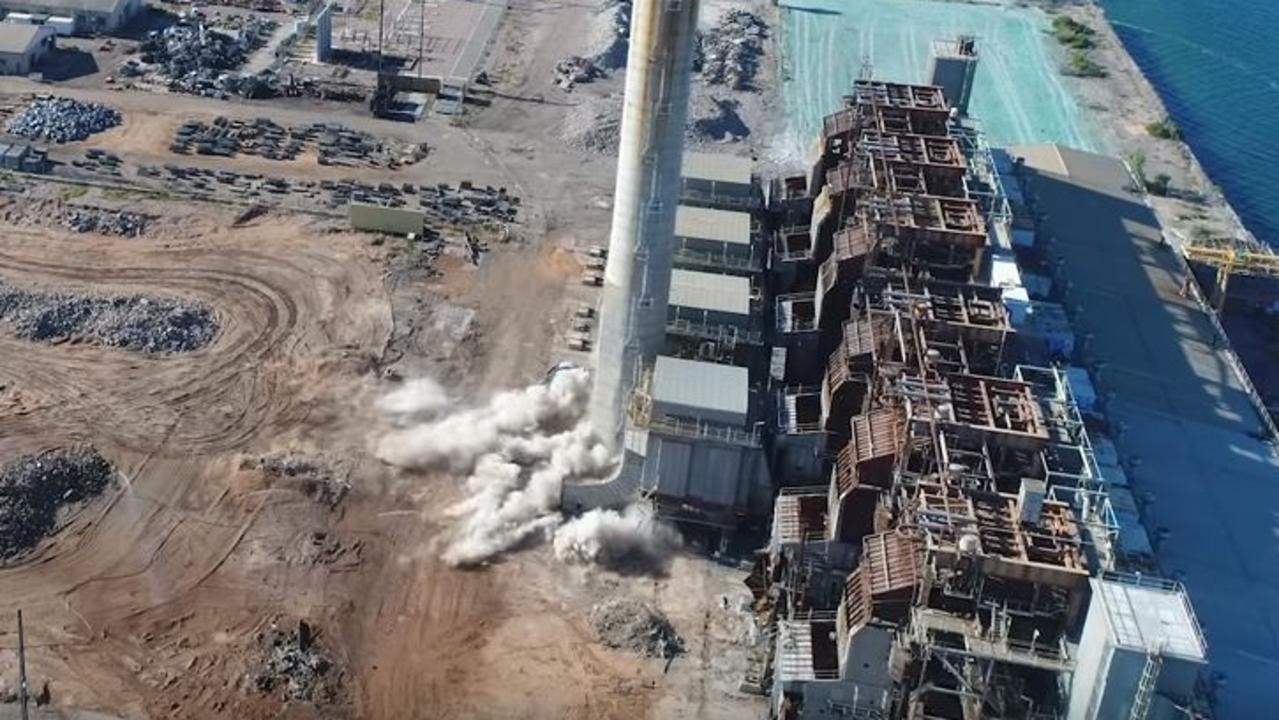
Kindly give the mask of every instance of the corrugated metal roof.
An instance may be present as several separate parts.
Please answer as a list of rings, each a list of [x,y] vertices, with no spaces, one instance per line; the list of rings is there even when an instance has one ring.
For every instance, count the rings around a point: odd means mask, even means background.
[[[671,274],[669,305],[689,308],[741,315],[750,315],[750,283],[747,277],[674,269]]]
[[[680,237],[704,239],[744,245],[750,243],[751,218],[749,213],[706,208],[685,206],[681,205],[677,210],[675,225],[675,236]]]
[[[748,373],[747,368],[660,356],[656,359],[652,385],[652,399],[658,403],[703,409],[746,417],[748,409]]]
[[[1107,619],[1113,643],[1118,647],[1141,652],[1159,652],[1199,660],[1204,659],[1206,652],[1198,626],[1183,590],[1178,586],[1165,588],[1125,581],[1093,579],[1093,602],[1100,602]]]
[[[754,163],[751,159],[731,155],[712,153],[684,152],[681,175],[685,178],[714,182],[733,183],[747,185],[751,184]]]

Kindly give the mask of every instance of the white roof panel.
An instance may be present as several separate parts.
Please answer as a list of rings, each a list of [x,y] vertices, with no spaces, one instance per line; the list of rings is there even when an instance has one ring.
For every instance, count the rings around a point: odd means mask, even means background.
[[[1206,652],[1199,626],[1190,608],[1189,602],[1180,586],[1172,585],[1161,587],[1143,583],[1102,579],[1093,579],[1093,603],[1100,603],[1110,629],[1112,642],[1118,647],[1141,652],[1160,652],[1194,660],[1204,660]]]
[[[742,367],[660,356],[656,358],[652,386],[652,394],[654,402],[712,411],[740,416],[744,423],[748,409],[748,370]]]
[[[672,269],[669,304],[673,306],[741,315],[750,315],[750,283],[746,277]]]
[[[683,155],[681,176],[685,178],[714,182],[731,183],[749,185],[752,181],[753,167],[754,163],[751,159],[737,156],[715,153],[686,152]]]
[[[750,213],[680,205],[677,210],[675,225],[675,237],[693,238],[745,245],[750,243],[751,218]]]
[[[0,53],[19,55],[25,54],[40,36],[53,34],[52,29],[38,25],[7,22],[0,22]]]

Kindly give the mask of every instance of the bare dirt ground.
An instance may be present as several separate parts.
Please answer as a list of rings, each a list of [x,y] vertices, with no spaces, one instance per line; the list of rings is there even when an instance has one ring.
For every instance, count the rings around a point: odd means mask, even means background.
[[[495,246],[478,265],[448,251],[426,269],[412,264],[403,241],[351,234],[336,221],[274,211],[238,224],[242,209],[37,183],[1,197],[0,278],[63,290],[183,296],[207,303],[221,327],[213,343],[193,353],[160,357],[77,344],[43,345],[17,339],[0,325],[0,458],[89,441],[120,471],[120,481],[101,498],[60,519],[60,530],[31,555],[0,569],[0,690],[16,679],[14,610],[25,611],[32,685],[49,684],[51,708],[129,718],[736,718],[762,715],[763,701],[737,693],[749,633],[742,572],[690,555],[676,557],[663,577],[626,577],[560,564],[545,547],[533,546],[476,571],[453,570],[439,559],[437,540],[460,489],[454,476],[402,474],[373,459],[370,449],[381,425],[372,400],[400,376],[431,375],[467,399],[536,381],[550,363],[565,357],[561,336],[578,304],[595,299],[580,283],[580,249],[606,241],[613,161],[564,149],[554,134],[565,107],[522,98],[551,75],[559,38],[585,24],[590,8],[518,0],[502,32],[523,42],[496,48],[491,66],[505,68],[494,105],[459,125],[433,120],[410,126],[366,118],[358,107],[327,113],[81,86],[56,92],[111,103],[125,115],[122,127],[54,152],[108,149],[130,164],[174,161],[165,146],[179,122],[225,114],[301,123],[319,119],[433,145],[428,161],[400,173],[368,174],[379,181],[454,182],[463,179],[510,187],[525,200],[515,243]],[[264,632],[311,622],[343,692],[331,703],[284,702],[253,688]],[[585,618],[591,605],[617,594],[638,596],[664,609],[689,649],[670,664],[606,649],[594,640]],[[37,216],[69,202],[122,207],[156,217],[143,236],[129,239],[74,233]],[[289,452],[331,468],[350,489],[335,504],[304,484],[265,472],[257,459]],[[230,169],[322,176],[314,165],[213,158],[198,161]],[[2,78],[0,92],[10,98],[50,88]]]

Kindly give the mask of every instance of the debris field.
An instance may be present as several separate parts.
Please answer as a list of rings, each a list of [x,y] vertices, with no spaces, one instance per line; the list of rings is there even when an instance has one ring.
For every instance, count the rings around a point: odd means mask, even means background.
[[[72,340],[89,344],[147,353],[171,354],[196,350],[210,343],[217,333],[218,325],[209,309],[194,301],[138,295],[104,296],[19,289],[0,279],[0,318],[12,326],[18,337],[38,342],[57,343]]]
[[[90,446],[48,451],[37,455],[20,456],[0,467],[0,561],[7,561],[29,551],[54,530],[60,510],[96,497],[110,485],[114,472],[110,464]]]
[[[684,652],[684,642],[664,614],[651,605],[633,598],[621,597],[605,601],[591,608],[589,616],[589,621],[600,642],[611,648],[624,650],[649,657],[662,658],[671,658]]]
[[[120,124],[121,116],[115,109],[101,104],[60,97],[45,96],[34,99],[9,118],[5,131],[28,139],[59,143],[79,141]]]
[[[146,215],[125,210],[120,210],[84,205],[71,205],[61,211],[59,221],[65,227],[77,233],[93,233],[105,235],[127,237],[136,237],[142,234],[145,230],[148,219]]]
[[[241,78],[235,71],[243,65],[251,52],[263,46],[279,25],[271,18],[254,15],[247,20],[236,35],[211,27],[198,15],[193,18],[150,33],[141,46],[141,63],[126,64],[120,72],[124,77],[153,75],[165,82],[170,91],[224,98],[230,94],[241,94]]]
[[[341,701],[343,673],[318,643],[317,630],[304,619],[285,627],[281,626],[282,620],[276,620],[257,636],[259,658],[256,666],[249,670],[252,690],[258,693],[272,695],[284,702],[312,703],[330,705]]]
[[[764,41],[769,30],[762,18],[751,12],[739,9],[730,9],[724,13],[714,27],[700,35],[695,65],[699,68],[702,79],[709,85],[725,85],[735,90],[754,90],[761,59],[764,53]]]

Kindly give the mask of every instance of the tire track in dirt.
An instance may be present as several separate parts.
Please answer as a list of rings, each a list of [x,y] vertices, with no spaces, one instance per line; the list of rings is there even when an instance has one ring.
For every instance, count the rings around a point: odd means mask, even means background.
[[[151,420],[167,414],[178,424],[169,440],[184,447],[214,452],[238,447],[254,438],[272,419],[288,409],[287,399],[278,398],[278,351],[300,321],[299,305],[288,284],[273,275],[293,275],[293,287],[305,287],[307,273],[276,258],[241,252],[234,259],[234,265],[256,266],[260,272],[204,267],[79,267],[0,254],[0,273],[18,281],[68,289],[69,284],[89,284],[99,292],[141,292],[197,299],[211,306],[221,327],[211,346],[189,353],[167,356],[148,356],[119,349],[41,345],[12,338],[0,338],[0,381],[39,394],[45,401],[33,409],[0,419],[0,433],[13,429],[14,423],[48,428],[48,423],[66,424],[68,415],[78,415],[83,426],[92,426],[97,439],[105,438],[131,449],[148,450],[164,435],[151,422],[125,424],[102,421],[120,413],[116,408],[144,406],[158,410]]]

